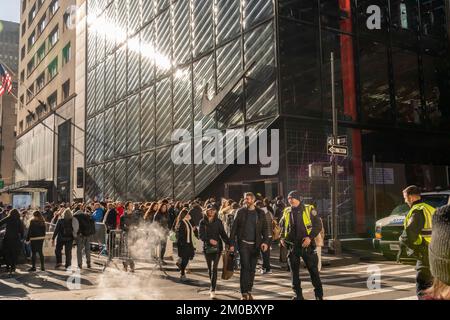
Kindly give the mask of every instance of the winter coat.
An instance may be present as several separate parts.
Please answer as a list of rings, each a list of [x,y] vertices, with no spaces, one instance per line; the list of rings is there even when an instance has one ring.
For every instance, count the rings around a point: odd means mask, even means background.
[[[24,226],[21,220],[20,219],[16,219],[10,216],[7,216],[1,220],[0,221],[0,227],[4,225],[6,226],[6,229],[4,237],[4,241],[10,243],[17,242],[20,246],[20,240],[22,240],[24,236]]]
[[[229,238],[225,231],[224,226],[222,222],[219,218],[215,218],[211,223],[206,217],[200,221],[199,233],[199,237],[203,242],[203,250],[205,251],[209,243],[210,245],[210,240],[216,240],[218,243],[218,252],[221,253],[223,249],[223,245],[222,241],[229,245],[230,243]]]
[[[109,210],[108,210],[103,220],[108,230],[112,230],[116,229],[117,223],[117,213],[115,209],[111,209]]]
[[[26,240],[28,241],[39,240],[44,240],[46,235],[46,224],[34,219],[30,221],[30,223]]]
[[[177,241],[178,257],[192,260],[195,255],[195,249],[193,241],[193,236],[198,237],[198,232],[190,222],[185,220],[181,220],[177,232]]]
[[[67,221],[67,219],[61,218],[57,221],[56,225],[52,238],[54,241],[57,237],[57,241],[73,241],[77,236],[79,228],[79,224],[77,219],[75,218],[70,219],[69,218],[70,222]],[[72,226],[73,231],[71,236],[64,235],[64,225],[65,223],[69,224],[69,222]]]
[[[245,226],[248,213],[248,209],[245,207],[241,207],[243,208],[238,209],[236,213],[233,225],[230,236],[230,241],[233,246],[237,241],[238,243],[245,238],[244,231],[245,233]],[[255,208],[257,216],[256,223],[256,247],[260,247],[262,243],[268,244],[269,236],[266,217],[264,212],[260,208]]]

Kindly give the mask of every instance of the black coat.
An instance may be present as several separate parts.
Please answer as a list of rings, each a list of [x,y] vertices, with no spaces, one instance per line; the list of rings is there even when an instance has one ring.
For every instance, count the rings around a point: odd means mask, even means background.
[[[191,216],[191,220],[190,221],[193,226],[199,226],[200,221],[202,220],[203,216],[202,208],[198,205],[195,205],[191,210],[190,208],[189,215]]]
[[[230,235],[230,241],[233,246],[237,241],[238,243],[245,238],[244,236],[246,220],[248,216],[248,209],[245,207],[241,207],[236,213],[235,218]],[[257,216],[256,223],[256,246],[259,248],[262,243],[268,244],[269,237],[266,217],[264,212],[260,208],[255,208]]]
[[[115,209],[111,209],[107,211],[106,216],[105,224],[108,230],[113,230],[116,228],[117,218],[117,213]]]
[[[195,250],[192,239],[191,239],[190,243],[188,243],[187,234],[187,229],[185,223],[181,220],[177,231],[177,242],[178,256],[181,258],[189,259],[193,259],[195,255]],[[198,237],[198,232],[195,228],[194,231],[194,235]]]
[[[153,222],[157,223],[164,229],[169,230],[169,221],[170,219],[169,214],[168,212],[164,213],[158,213],[158,212],[154,215],[153,220]]]
[[[46,227],[45,223],[40,222],[37,220],[31,220],[30,223],[28,231],[27,239],[25,240],[30,241],[30,238],[46,237]]]
[[[6,229],[5,233],[4,240],[9,242],[12,241],[19,241],[23,239],[24,235],[24,226],[20,218],[17,219],[10,216],[8,216],[0,220],[0,227],[4,225],[6,225]]]
[[[209,244],[210,240],[215,240],[218,242],[219,254],[223,249],[223,245],[222,241],[229,245],[230,243],[229,238],[224,229],[223,223],[220,219],[216,218],[211,222],[206,218],[205,218],[200,221],[199,234],[200,239],[203,241],[203,249],[206,250],[207,244]]]

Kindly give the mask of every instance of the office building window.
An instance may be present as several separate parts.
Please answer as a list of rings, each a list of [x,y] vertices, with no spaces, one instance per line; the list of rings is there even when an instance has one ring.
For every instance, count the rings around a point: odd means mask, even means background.
[[[51,33],[49,36],[49,49],[53,47],[57,42],[59,38],[58,28],[56,27]]]
[[[71,57],[71,46],[70,42],[63,48],[62,52],[63,60],[63,66],[70,61]]]
[[[49,64],[48,69],[48,81],[52,80],[57,74],[58,72],[58,57],[57,57]]]
[[[33,5],[33,6],[29,13],[28,18],[28,26],[30,27],[36,16],[37,11],[36,9],[36,5]]]
[[[23,132],[23,128],[24,130],[23,125],[23,120],[19,122],[19,133]]]
[[[22,10],[22,12],[23,14],[26,9],[27,0],[22,0],[21,4]]]
[[[45,72],[44,72],[37,78],[36,83],[36,89],[38,93],[45,85]]]
[[[43,59],[45,56],[45,50],[46,46],[45,43],[46,45],[45,41],[39,48],[37,52],[37,63],[38,63],[43,60]]]
[[[27,73],[28,77],[34,70],[35,66],[35,60],[34,55],[29,62],[27,66]]]
[[[23,108],[24,106],[24,95],[21,95],[19,101],[19,110]]]
[[[33,84],[28,88],[27,93],[27,103],[28,103],[33,99],[34,95],[34,84]]]
[[[23,36],[25,34],[26,30],[26,20],[22,25],[22,31],[21,35]]]
[[[56,12],[59,8],[59,0],[53,0],[50,5],[49,8],[50,17],[52,17]]]
[[[46,15],[44,15],[41,19],[38,24],[38,35],[42,34],[42,33],[44,30],[47,24]]]
[[[26,49],[25,45],[24,45],[21,50],[21,62],[25,57],[26,53]]]
[[[38,0],[38,11],[40,9],[45,1],[46,0]]]
[[[49,96],[47,100],[47,104],[50,109],[52,109],[56,108],[57,104],[57,91],[56,91],[51,95]]]
[[[23,70],[20,75],[20,82],[22,82],[23,83],[25,79],[25,71]]]
[[[66,81],[62,86],[62,96],[64,102],[69,96],[70,94],[70,79]]]
[[[35,32],[34,30],[28,39],[28,53],[31,50],[34,45],[36,41],[36,37]]]

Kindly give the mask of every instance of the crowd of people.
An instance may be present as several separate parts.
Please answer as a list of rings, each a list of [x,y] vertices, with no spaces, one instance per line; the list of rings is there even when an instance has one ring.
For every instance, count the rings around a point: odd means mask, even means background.
[[[104,227],[106,235],[105,246],[110,250],[113,246],[113,234],[120,233],[129,243],[131,238],[136,237],[137,229],[147,225],[157,227],[160,232],[156,246],[159,251],[152,250],[148,255],[149,259],[158,262],[162,267],[167,264],[165,260],[167,242],[172,241],[177,250],[178,259],[176,263],[180,273],[180,281],[186,281],[188,264],[201,250],[206,261],[210,280],[210,295],[213,300],[216,296],[219,262],[225,250],[239,257],[241,300],[253,300],[252,291],[258,260],[262,261],[260,273],[264,275],[271,275],[271,250],[276,244],[280,249],[279,261],[287,263],[287,269],[290,273],[295,300],[303,300],[300,276],[300,258],[304,261],[306,268],[310,275],[316,299],[321,301],[324,295],[320,276],[321,266],[321,248],[324,244],[324,226],[315,206],[304,202],[298,191],[291,191],[285,201],[281,195],[272,200],[247,192],[239,202],[229,199],[217,201],[214,197],[206,200],[176,201],[169,199],[143,203],[113,201],[109,199],[100,202],[48,204],[41,210],[21,210],[0,206],[0,230],[3,234],[0,261],[5,263],[7,272],[13,277],[21,252],[31,260],[30,272],[36,272],[37,255],[39,257],[41,270],[45,271],[44,243],[47,234],[51,234],[51,242],[55,249],[56,269],[72,267],[72,248],[76,246],[78,268],[82,269],[84,255],[87,269],[91,268],[91,247],[99,225]],[[439,209],[432,219],[438,234],[433,233],[434,244],[430,247],[430,257],[431,271],[435,283],[421,289],[428,298],[450,298],[448,243],[450,232],[448,228],[450,210],[448,205]],[[405,202],[410,203],[414,214],[423,207],[415,190],[405,195]],[[136,260],[129,251],[120,257],[125,271],[134,272]],[[200,239],[203,247],[198,245]],[[65,259],[63,264],[63,250]]]

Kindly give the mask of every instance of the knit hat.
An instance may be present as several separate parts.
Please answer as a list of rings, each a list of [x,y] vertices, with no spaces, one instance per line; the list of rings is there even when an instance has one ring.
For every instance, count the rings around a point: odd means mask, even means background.
[[[302,200],[300,195],[298,191],[297,190],[293,190],[295,191],[291,191],[288,195],[288,199],[290,197],[294,199],[296,199],[300,201]]]
[[[429,257],[431,273],[436,278],[447,285],[450,285],[450,204],[437,209],[432,220],[432,239],[429,248]]]

